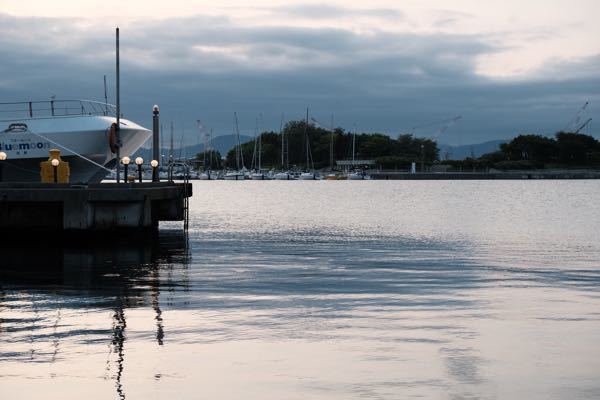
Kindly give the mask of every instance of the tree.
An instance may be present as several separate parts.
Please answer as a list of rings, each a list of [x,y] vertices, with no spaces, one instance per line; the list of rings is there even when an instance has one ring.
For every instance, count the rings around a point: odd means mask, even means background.
[[[559,161],[568,165],[589,165],[592,161],[590,155],[595,152],[600,151],[600,143],[591,136],[581,134],[562,132],[556,134],[557,139],[558,157]]]
[[[519,160],[528,160],[536,162],[545,163],[551,162],[556,160],[556,142],[554,139],[539,135],[528,134],[530,135],[519,135],[508,143],[501,144],[500,149],[505,154],[507,159],[512,161]]]

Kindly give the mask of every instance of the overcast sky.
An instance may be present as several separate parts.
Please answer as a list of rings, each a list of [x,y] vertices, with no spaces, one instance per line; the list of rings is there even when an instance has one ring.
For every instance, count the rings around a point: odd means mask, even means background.
[[[261,128],[278,130],[283,112],[285,119],[301,119],[309,106],[311,116],[329,126],[333,113],[336,126],[368,132],[384,132],[395,136],[403,132],[413,132],[418,136],[435,136],[445,121],[459,115],[463,118],[438,136],[441,143],[468,144],[529,133],[551,134],[565,127],[586,101],[591,102],[584,115],[600,122],[600,23],[600,2],[590,0],[418,1],[330,1],[326,2],[261,0],[249,1],[224,1],[214,5],[188,0],[150,1],[92,1],[0,0],[0,101],[59,98],[89,98],[103,101],[103,74],[109,78],[109,102],[114,102],[114,27],[121,27],[122,103],[125,116],[150,127],[152,104],[159,104],[164,125],[173,120],[177,136],[185,131],[187,144],[199,141],[196,119],[219,135],[233,133],[233,111],[238,111],[242,133],[253,134],[258,114],[263,114]],[[587,134],[597,133],[593,121]]]

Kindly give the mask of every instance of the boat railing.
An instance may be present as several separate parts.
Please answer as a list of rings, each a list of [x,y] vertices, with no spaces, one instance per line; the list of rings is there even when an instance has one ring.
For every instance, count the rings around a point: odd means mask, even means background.
[[[7,120],[60,117],[71,116],[86,116],[90,115],[99,116],[116,116],[116,106],[106,103],[88,100],[49,100],[47,101],[31,101],[6,103],[0,102],[0,120]]]

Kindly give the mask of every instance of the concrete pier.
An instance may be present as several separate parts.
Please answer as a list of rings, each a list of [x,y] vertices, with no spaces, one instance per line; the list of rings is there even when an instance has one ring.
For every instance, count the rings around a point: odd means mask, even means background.
[[[192,184],[166,182],[125,184],[107,183],[84,185],[29,183],[0,183],[0,230],[5,234],[18,231],[55,231],[81,233],[95,233],[118,230],[151,230],[157,228],[159,221],[183,221],[187,215],[187,198],[192,196]]]

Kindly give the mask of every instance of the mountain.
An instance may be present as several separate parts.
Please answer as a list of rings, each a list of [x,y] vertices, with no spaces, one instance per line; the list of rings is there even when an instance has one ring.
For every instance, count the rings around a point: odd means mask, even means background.
[[[494,140],[481,143],[468,145],[454,146],[442,144],[438,146],[440,150],[439,154],[441,160],[450,159],[457,160],[461,160],[471,156],[478,157],[484,154],[496,151],[498,151],[501,144],[510,142],[507,140]]]
[[[229,135],[217,136],[212,139],[212,148],[219,151],[222,157],[225,157],[230,150],[235,147],[236,141],[236,135],[231,134]],[[194,145],[185,146],[182,148],[176,147],[173,152],[175,158],[185,157],[186,158],[192,158],[204,151],[204,144],[196,144]],[[152,156],[152,149],[151,148],[142,148],[134,155],[135,157],[140,156],[146,160],[150,160]],[[245,143],[254,139],[253,137],[242,135],[240,135],[240,143]],[[167,147],[162,150],[166,158],[170,149]],[[168,139],[163,141],[167,143]]]

